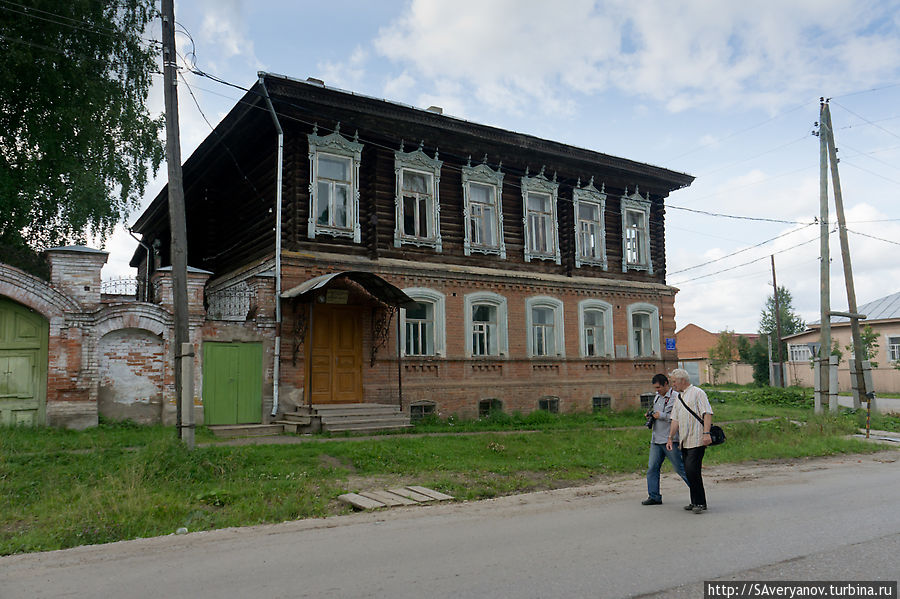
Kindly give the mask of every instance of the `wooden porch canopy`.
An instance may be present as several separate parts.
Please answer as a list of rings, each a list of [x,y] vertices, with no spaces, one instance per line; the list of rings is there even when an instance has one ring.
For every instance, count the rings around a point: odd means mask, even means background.
[[[333,281],[343,278],[348,279],[360,285],[369,293],[383,303],[393,307],[407,308],[413,306],[417,303],[398,288],[377,275],[369,272],[359,271],[346,271],[317,276],[289,290],[282,293],[281,298],[288,299],[303,300],[311,297],[316,290],[327,288]]]

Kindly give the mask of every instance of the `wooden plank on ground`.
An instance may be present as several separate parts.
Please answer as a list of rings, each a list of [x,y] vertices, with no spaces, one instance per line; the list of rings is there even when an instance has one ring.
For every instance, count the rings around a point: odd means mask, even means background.
[[[405,505],[413,505],[417,503],[416,501],[397,495],[393,494],[388,491],[366,491],[364,492],[360,492],[360,494],[371,499],[381,502],[390,507]]]
[[[374,500],[356,493],[347,493],[339,496],[338,500],[345,502],[356,508],[365,510],[372,509],[376,509],[385,507],[385,504],[379,501]]]
[[[430,497],[438,501],[442,501],[454,499],[452,496],[444,494],[440,492],[420,486],[407,486],[406,488],[410,490]]]
[[[389,492],[415,501],[421,503],[425,503],[435,501],[433,497],[413,491],[408,488],[399,488],[395,489],[390,489]]]

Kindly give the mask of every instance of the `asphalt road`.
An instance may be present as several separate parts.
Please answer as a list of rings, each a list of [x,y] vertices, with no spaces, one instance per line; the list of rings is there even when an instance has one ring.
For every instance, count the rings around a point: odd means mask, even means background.
[[[683,510],[687,489],[670,473],[663,478],[663,506],[642,507],[646,492],[643,480],[635,479],[477,502],[415,507],[266,526],[145,539],[62,551],[0,558],[0,598],[103,597],[153,598],[388,597],[536,598],[579,597],[702,597],[703,580],[789,579],[794,580],[896,580],[900,574],[900,464],[896,450],[873,455],[806,460],[793,463],[726,466],[706,470],[710,510],[698,516]]]

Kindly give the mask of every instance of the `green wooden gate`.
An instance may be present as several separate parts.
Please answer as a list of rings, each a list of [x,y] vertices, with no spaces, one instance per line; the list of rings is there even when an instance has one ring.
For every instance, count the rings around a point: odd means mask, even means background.
[[[44,317],[13,301],[0,297],[0,425],[42,425],[45,419],[48,343],[49,322]]]
[[[262,343],[218,342],[203,342],[203,388],[204,420],[206,425],[239,424],[262,423]]]

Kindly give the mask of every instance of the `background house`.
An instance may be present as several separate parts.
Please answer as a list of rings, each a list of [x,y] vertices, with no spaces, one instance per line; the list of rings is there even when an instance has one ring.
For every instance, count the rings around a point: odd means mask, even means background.
[[[696,385],[709,383],[712,379],[710,368],[710,351],[717,343],[720,334],[708,331],[697,325],[690,323],[675,333],[679,363],[690,374],[692,384]],[[718,382],[748,384],[753,382],[753,374],[752,365],[740,363],[739,356],[735,354],[732,362],[718,375]],[[750,344],[755,343],[760,336],[755,333],[736,333],[737,336],[746,338]]]
[[[869,325],[877,336],[878,349],[871,361],[878,364],[872,370],[873,382],[876,392],[900,393],[900,370],[894,367],[900,362],[900,291],[858,306],[858,312],[867,316],[866,321],[860,321],[861,328]],[[817,321],[809,324],[806,331],[782,338],[787,345],[789,360],[785,367],[787,383],[810,387],[814,386],[812,363],[812,351],[807,344],[820,342],[821,322]],[[849,363],[853,353],[846,348],[852,344],[849,318],[836,316],[831,318],[831,336],[843,354],[838,370],[839,390],[843,392],[851,390]]]

